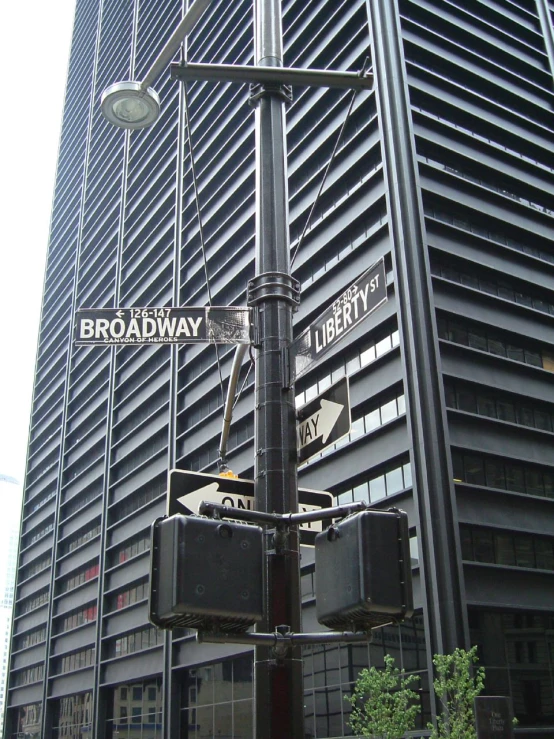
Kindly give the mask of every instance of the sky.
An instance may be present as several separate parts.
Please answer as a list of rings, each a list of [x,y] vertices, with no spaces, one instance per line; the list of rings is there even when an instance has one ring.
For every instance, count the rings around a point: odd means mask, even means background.
[[[0,473],[23,483],[44,270],[63,103],[75,4],[75,0],[31,0],[16,2],[5,0],[0,5],[0,68],[1,72],[0,161]]]

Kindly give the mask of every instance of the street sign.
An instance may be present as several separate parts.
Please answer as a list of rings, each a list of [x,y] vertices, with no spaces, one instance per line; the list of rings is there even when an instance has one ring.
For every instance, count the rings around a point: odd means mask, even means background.
[[[513,739],[514,735],[513,726],[513,714],[511,698],[504,696],[479,696],[474,699],[477,735],[478,739]]]
[[[209,342],[207,343],[250,343],[250,310],[246,307],[204,307],[169,308],[153,308],[82,309],[76,312],[75,327],[75,344],[80,345],[114,345],[161,344]]]
[[[316,398],[312,400],[299,409],[297,413],[297,423],[298,463],[302,463],[315,456],[350,432],[351,428],[351,421],[348,378],[344,377],[336,383],[328,388]]]
[[[178,513],[196,513],[201,502],[206,501],[244,510],[254,510],[254,481],[180,470],[170,470],[167,512],[168,516]],[[316,491],[299,487],[299,512],[308,512],[334,506],[333,494],[323,491]],[[301,544],[313,544],[317,533],[323,531],[322,521],[315,521],[299,526]]]
[[[326,309],[294,342],[296,358],[296,377],[302,376],[310,366],[331,349],[363,320],[387,300],[386,276],[383,258],[365,272]]]

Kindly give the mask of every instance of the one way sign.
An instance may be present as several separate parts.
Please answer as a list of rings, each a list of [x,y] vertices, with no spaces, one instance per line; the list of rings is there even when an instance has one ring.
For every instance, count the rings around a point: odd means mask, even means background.
[[[224,477],[189,471],[171,470],[169,477],[169,487],[167,512],[169,516],[179,513],[196,513],[201,502],[206,501],[241,509],[254,510],[254,481],[245,479]],[[334,506],[333,494],[324,491],[316,491],[299,487],[299,512],[308,512]],[[322,532],[322,521],[316,521],[299,526],[301,544],[313,544],[317,533]]]
[[[297,439],[299,464],[308,460],[350,432],[351,428],[351,421],[348,378],[344,377],[336,383],[328,388],[322,394],[299,409],[297,413]]]

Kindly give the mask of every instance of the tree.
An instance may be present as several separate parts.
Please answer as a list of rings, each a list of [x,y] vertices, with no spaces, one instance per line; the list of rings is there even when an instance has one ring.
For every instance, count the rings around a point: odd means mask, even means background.
[[[444,655],[435,655],[433,661],[436,676],[433,683],[435,693],[442,708],[441,713],[437,717],[437,723],[436,727],[431,724],[427,725],[432,731],[430,739],[476,739],[476,732],[474,712],[474,698],[480,694],[484,688],[485,669],[481,667],[474,667],[478,660],[476,645],[468,651],[458,648],[452,654]]]
[[[410,686],[420,679],[415,675],[407,676],[405,672],[394,666],[394,659],[387,654],[384,669],[372,668],[361,670],[352,695],[344,698],[352,704],[352,711],[349,721],[349,725],[357,735],[365,737],[380,737],[384,739],[401,739],[406,732],[414,729],[417,716],[420,712],[419,693]]]

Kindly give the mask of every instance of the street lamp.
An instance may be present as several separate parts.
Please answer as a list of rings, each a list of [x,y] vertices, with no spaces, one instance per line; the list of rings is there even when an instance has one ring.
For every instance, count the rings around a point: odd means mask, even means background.
[[[119,127],[127,129],[138,129],[150,127],[158,119],[160,112],[160,99],[155,90],[150,86],[173,58],[183,42],[212,1],[213,0],[195,0],[150,68],[142,81],[120,81],[109,86],[103,93],[101,97],[101,110],[105,118],[111,123]]]
[[[105,118],[111,123],[122,128],[131,129],[137,129],[149,127],[158,119],[160,112],[160,100],[158,95],[152,87],[144,88],[143,83],[131,81],[117,82],[108,87],[103,93],[101,99],[101,110]]]

